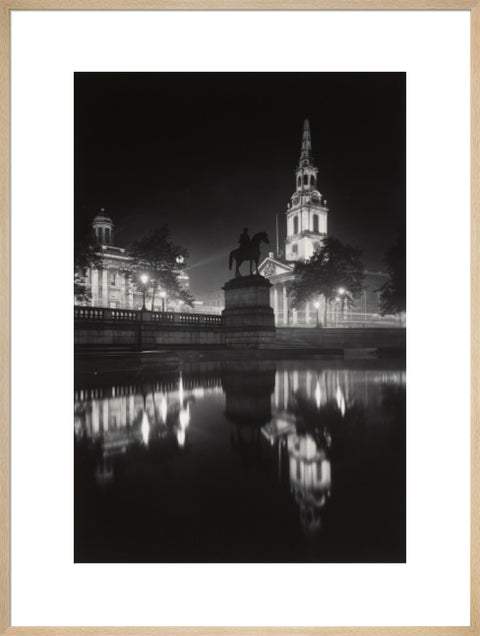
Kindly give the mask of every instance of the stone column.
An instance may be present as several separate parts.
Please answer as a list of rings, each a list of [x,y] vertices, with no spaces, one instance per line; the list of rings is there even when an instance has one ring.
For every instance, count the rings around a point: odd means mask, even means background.
[[[99,273],[97,269],[93,268],[91,270],[91,281],[92,301],[92,305],[96,307],[99,303],[99,286],[98,279]]]
[[[108,281],[108,270],[103,268],[102,273],[102,280],[103,296],[102,301],[103,299],[103,306],[105,307],[109,307]]]
[[[305,306],[305,321],[306,325],[309,325],[310,323],[310,302],[307,302]]]
[[[288,304],[287,289],[285,284],[282,288],[283,292],[283,320],[285,325],[288,325]]]
[[[276,284],[273,289],[273,311],[275,318],[275,324],[278,325],[278,308],[279,310],[278,301],[278,290]]]

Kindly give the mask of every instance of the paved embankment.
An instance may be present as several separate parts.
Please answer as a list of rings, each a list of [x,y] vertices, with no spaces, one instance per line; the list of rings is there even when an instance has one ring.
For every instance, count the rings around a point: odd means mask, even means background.
[[[276,328],[276,344],[279,349],[297,349],[326,350],[326,351],[359,349],[390,350],[404,350],[406,346],[406,328],[321,328],[317,329],[291,328]]]

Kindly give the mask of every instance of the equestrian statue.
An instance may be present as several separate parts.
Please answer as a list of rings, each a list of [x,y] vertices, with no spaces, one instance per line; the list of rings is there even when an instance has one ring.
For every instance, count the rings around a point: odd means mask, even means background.
[[[229,269],[232,269],[232,264],[234,259],[236,264],[235,271],[235,277],[241,277],[242,275],[239,270],[240,265],[245,261],[250,261],[250,274],[258,274],[258,268],[260,257],[260,244],[264,243],[268,244],[269,242],[266,232],[262,232],[255,234],[250,240],[248,233],[248,228],[244,228],[239,240],[240,247],[231,252],[229,258]],[[255,272],[252,271],[253,262],[255,265]]]

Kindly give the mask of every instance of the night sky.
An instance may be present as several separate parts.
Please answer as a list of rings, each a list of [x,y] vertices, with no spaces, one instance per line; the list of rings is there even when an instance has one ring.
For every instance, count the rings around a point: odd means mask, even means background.
[[[295,188],[295,169],[300,153],[303,119],[310,119],[313,155],[318,169],[318,188],[329,202],[329,233],[362,249],[368,269],[381,270],[383,254],[405,227],[405,73],[157,73],[75,73],[75,232],[81,232],[91,221],[100,207],[104,207],[115,223],[115,244],[123,247],[162,224],[169,225],[174,240],[188,248],[191,285],[194,294],[217,291],[231,276],[227,262],[228,253],[235,248],[244,225],[251,233],[267,230],[272,247],[263,246],[262,255],[275,250],[275,214],[279,215],[281,248],[284,242],[286,205]]]

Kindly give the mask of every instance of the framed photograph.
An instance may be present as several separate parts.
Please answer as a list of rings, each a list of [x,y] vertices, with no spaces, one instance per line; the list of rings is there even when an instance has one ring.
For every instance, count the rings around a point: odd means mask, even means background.
[[[479,8],[472,2],[311,2],[299,8],[288,3],[125,4],[4,4],[1,19],[2,249],[0,569],[1,633],[16,634],[357,634],[462,634],[478,632],[478,516],[477,346],[479,155]]]

